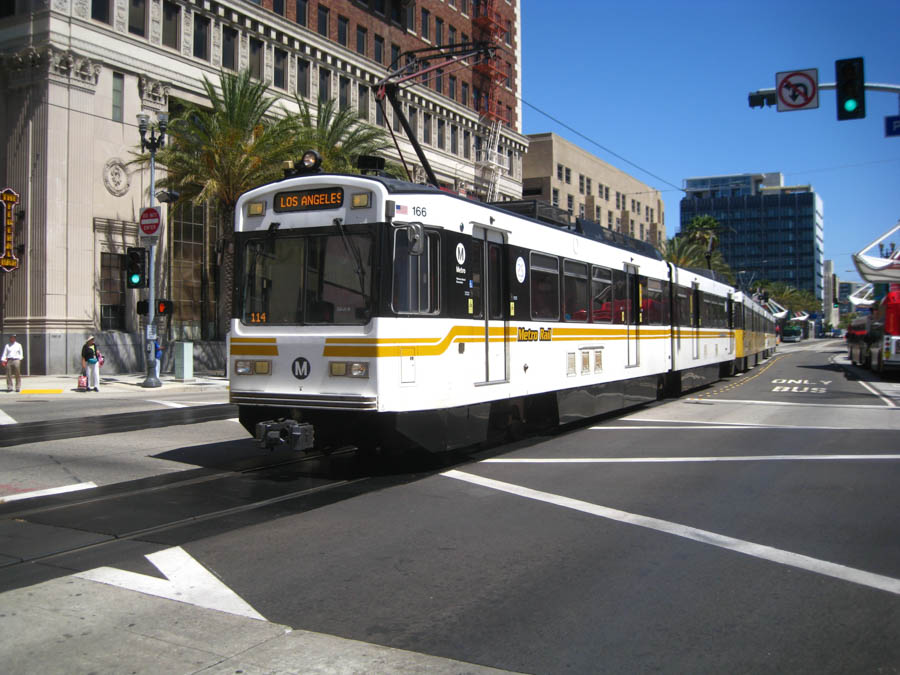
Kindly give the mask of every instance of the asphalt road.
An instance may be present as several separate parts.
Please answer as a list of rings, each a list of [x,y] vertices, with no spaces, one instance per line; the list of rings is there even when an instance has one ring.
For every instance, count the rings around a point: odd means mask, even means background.
[[[842,367],[842,343],[830,340],[783,349],[764,365],[705,390],[552,436],[532,439],[467,458],[451,466],[400,464],[372,472],[350,459],[339,457],[279,468],[232,482],[213,474],[233,470],[208,461],[131,487],[160,489],[140,494],[142,524],[170,522],[136,535],[28,566],[0,567],[0,581],[9,587],[101,565],[158,576],[144,555],[179,545],[268,620],[302,629],[508,670],[532,673],[661,672],[898,672],[900,661],[900,540],[897,536],[900,404],[894,383],[876,383],[863,370]],[[130,526],[126,502],[108,501],[79,506],[78,518],[62,509],[20,516],[22,521],[112,538]],[[180,443],[160,429],[156,439],[183,461],[215,456],[220,443],[237,457],[249,451],[238,437],[193,445],[182,427]],[[181,488],[183,498],[212,510],[211,499],[228,497],[228,514],[178,524],[185,501],[176,503],[167,481],[199,480]]]

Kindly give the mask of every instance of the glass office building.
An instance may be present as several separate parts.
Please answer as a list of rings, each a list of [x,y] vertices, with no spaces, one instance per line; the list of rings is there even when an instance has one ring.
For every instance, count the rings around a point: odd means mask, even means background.
[[[735,274],[739,285],[747,287],[760,280],[786,283],[798,289],[812,291],[819,300],[824,299],[824,234],[822,201],[810,186],[784,186],[781,173],[758,173],[684,179],[685,195],[679,204],[682,228],[697,216],[710,215],[720,224],[718,247]]]

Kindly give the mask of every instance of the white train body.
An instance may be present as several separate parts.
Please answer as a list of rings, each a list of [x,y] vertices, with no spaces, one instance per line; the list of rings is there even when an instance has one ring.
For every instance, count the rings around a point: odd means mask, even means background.
[[[366,176],[316,174],[265,185],[242,196],[236,208],[234,312],[228,342],[231,401],[239,405],[242,423],[253,432],[259,422],[285,419],[313,426],[317,445],[374,444],[402,438],[434,450],[484,441],[516,424],[559,424],[655,399],[666,388],[677,391],[711,382],[738,360],[738,340],[730,320],[735,290],[700,273],[676,268],[660,259],[651,248],[594,230],[580,233],[420,185]]]

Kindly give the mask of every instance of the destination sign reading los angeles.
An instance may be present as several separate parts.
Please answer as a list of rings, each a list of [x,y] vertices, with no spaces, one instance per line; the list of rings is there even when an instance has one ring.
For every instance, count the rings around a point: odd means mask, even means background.
[[[338,208],[342,206],[344,196],[343,189],[339,188],[320,188],[322,189],[302,190],[276,193],[274,200],[274,211],[279,213]]]

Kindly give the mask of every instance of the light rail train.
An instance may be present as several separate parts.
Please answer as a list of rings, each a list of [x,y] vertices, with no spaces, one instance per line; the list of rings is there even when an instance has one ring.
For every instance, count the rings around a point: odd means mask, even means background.
[[[311,174],[291,176],[243,194],[236,207],[234,311],[228,339],[230,401],[238,405],[241,423],[266,446],[285,444],[295,449],[404,444],[437,451],[503,439],[511,431],[557,426],[693,389],[754,365],[775,350],[774,317],[750,297],[700,271],[679,268],[663,260],[651,245],[613,232],[592,221],[547,218],[530,202],[492,205],[471,201],[432,187],[375,175]],[[536,218],[516,212],[533,207]]]

